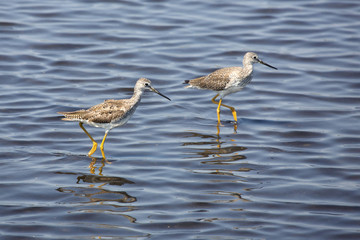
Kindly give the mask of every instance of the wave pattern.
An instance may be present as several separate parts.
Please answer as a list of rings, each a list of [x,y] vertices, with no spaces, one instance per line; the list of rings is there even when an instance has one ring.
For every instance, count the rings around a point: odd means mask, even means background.
[[[17,0],[0,2],[1,53],[0,136],[1,161],[0,232],[1,239],[277,239],[359,239],[360,210],[359,205],[360,107],[359,2],[355,1],[262,1],[250,2],[228,1],[223,2],[201,1],[113,1],[51,0],[42,2]],[[86,108],[110,98],[123,98],[131,95],[134,83],[140,76],[151,79],[155,87],[171,98],[171,103],[151,93],[145,94],[142,103],[126,126],[111,130],[104,149],[109,161],[102,160],[99,151],[91,158],[85,156],[92,144],[76,123],[62,122],[56,112]],[[217,131],[216,106],[209,100],[216,94],[205,91],[185,89],[182,81],[206,74],[220,67],[239,65],[246,51],[256,51],[264,61],[279,68],[278,72],[262,66],[255,66],[254,81],[241,92],[225,97],[224,103],[237,107],[239,120],[237,134],[233,128],[231,111],[222,109],[223,126]],[[96,139],[103,137],[103,129],[87,128]]]

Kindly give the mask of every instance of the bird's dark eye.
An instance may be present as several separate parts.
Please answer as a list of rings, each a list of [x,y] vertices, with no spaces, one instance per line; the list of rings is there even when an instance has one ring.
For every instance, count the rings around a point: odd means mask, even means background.
[[[257,56],[253,56],[253,59],[257,59]]]
[[[147,83],[145,83],[145,86],[148,87],[150,85]]]

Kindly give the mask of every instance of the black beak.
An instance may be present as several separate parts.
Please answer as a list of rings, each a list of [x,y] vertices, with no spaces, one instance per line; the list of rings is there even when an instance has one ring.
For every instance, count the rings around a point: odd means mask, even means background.
[[[150,87],[150,90],[154,92],[167,99],[170,101],[171,101],[171,99],[164,95],[154,88],[152,87]]]
[[[271,68],[278,70],[277,68],[270,65],[266,63],[261,60],[259,60],[259,64],[260,63]]]

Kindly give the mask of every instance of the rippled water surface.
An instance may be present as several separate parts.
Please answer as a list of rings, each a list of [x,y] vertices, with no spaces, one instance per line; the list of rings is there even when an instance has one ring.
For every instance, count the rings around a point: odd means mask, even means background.
[[[16,0],[0,2],[0,72],[1,76],[0,111],[0,179],[0,236],[1,240],[26,239],[353,239],[360,239],[360,47],[360,2],[356,0],[334,1],[194,1],[190,0],[180,1],[87,1],[75,0],[55,1]],[[99,150],[91,157],[86,156],[92,143],[75,122],[63,122],[57,112],[87,108],[108,99],[130,97],[136,80],[142,76],[151,79],[154,87],[171,98],[171,102],[153,93],[145,93],[141,104],[127,125],[114,129],[109,133],[105,146],[107,161],[103,160]],[[243,91],[226,97],[223,103],[236,107],[239,117],[237,132],[234,132],[231,112],[226,107],[221,111],[222,126],[217,130],[216,106],[211,102],[214,92],[183,88],[182,81],[207,74],[220,67],[241,65],[243,54],[253,50],[266,62],[280,69],[274,70],[260,64],[255,66],[254,79]],[[87,130],[100,142],[105,130],[88,126]]]

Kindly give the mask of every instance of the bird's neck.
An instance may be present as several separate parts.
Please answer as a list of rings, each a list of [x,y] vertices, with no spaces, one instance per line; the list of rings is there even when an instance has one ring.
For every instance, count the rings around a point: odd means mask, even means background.
[[[253,64],[249,63],[244,63],[243,68],[244,71],[249,75],[251,75],[253,71]]]
[[[131,100],[137,102],[141,100],[141,97],[143,92],[141,91],[134,91],[133,96],[132,94]]]

